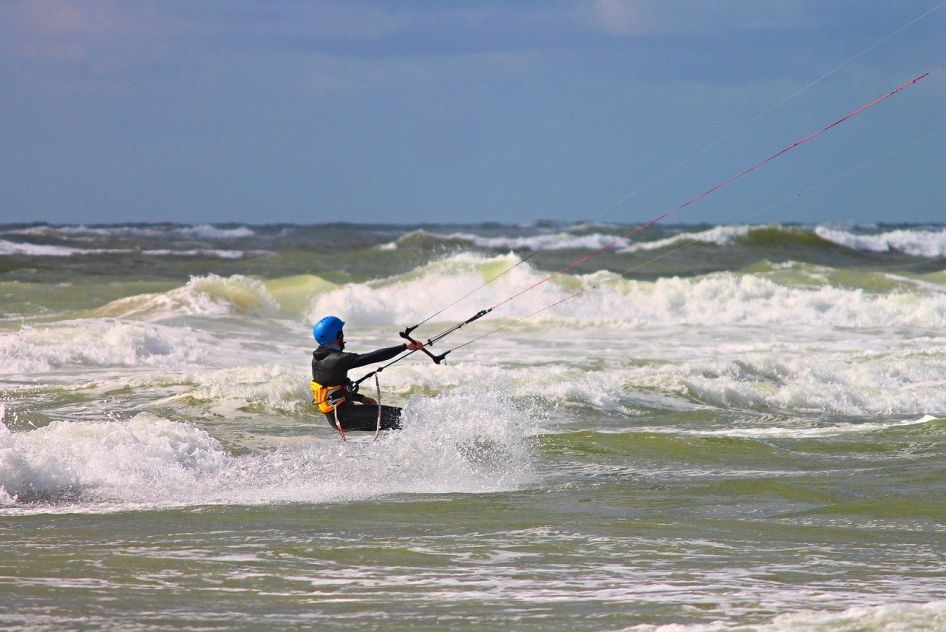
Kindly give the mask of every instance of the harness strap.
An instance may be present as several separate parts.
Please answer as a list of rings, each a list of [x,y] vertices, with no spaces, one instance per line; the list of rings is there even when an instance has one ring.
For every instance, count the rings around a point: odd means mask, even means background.
[[[334,415],[335,426],[340,435],[343,442],[348,442],[342,425],[338,418],[337,411],[337,407],[333,409]]]

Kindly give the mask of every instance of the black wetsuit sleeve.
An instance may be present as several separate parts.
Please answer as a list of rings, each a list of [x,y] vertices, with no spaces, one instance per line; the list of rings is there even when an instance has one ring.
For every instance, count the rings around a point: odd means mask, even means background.
[[[346,363],[346,369],[355,368],[386,361],[393,358],[406,349],[406,344],[402,344],[391,347],[380,349],[368,353],[360,354],[347,354]]]
[[[347,376],[347,372],[351,369],[364,366],[369,364],[383,362],[396,356],[407,348],[402,344],[393,347],[381,349],[363,354],[341,352],[321,346],[313,353],[312,370],[313,380],[324,385],[337,385],[345,383]]]

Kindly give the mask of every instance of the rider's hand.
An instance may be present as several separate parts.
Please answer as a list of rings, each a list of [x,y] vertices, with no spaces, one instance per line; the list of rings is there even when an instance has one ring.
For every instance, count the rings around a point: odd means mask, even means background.
[[[406,343],[406,349],[412,351],[420,350],[424,346],[423,343],[416,341],[411,341]]]

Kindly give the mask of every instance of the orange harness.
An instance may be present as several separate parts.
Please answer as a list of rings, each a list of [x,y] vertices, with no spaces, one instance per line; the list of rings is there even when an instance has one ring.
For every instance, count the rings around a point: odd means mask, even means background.
[[[348,400],[347,390],[344,385],[324,386],[315,381],[311,381],[310,384],[313,396],[313,402],[322,413],[331,413],[338,406],[344,403]]]

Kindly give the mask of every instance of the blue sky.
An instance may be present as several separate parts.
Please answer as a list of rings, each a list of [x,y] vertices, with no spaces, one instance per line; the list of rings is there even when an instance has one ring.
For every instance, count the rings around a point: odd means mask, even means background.
[[[422,1],[401,2],[5,0],[0,9],[0,222],[98,223],[136,221],[223,222],[526,222],[543,219],[632,222],[650,219],[808,133],[946,60],[946,7],[939,1],[636,0],[479,2]],[[875,222],[946,221],[946,69],[672,218],[680,222]],[[858,54],[856,59],[747,126],[752,119]],[[936,6],[930,14],[886,40],[882,39]]]

